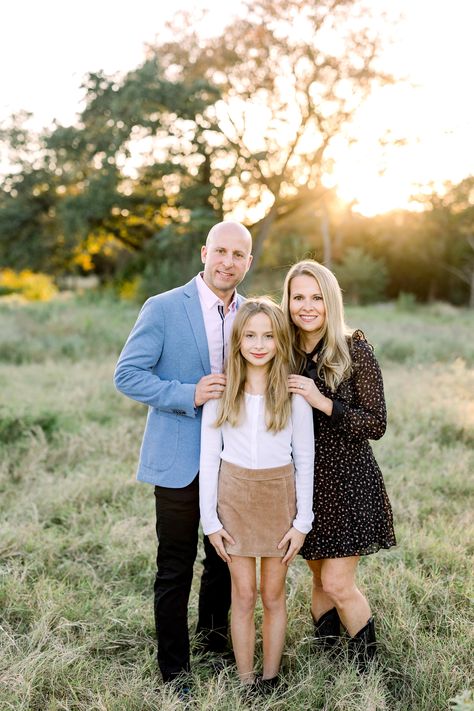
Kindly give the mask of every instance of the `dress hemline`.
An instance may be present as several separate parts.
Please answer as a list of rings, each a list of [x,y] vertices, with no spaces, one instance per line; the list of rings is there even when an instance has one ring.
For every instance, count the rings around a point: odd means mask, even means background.
[[[326,554],[308,555],[300,551],[299,555],[303,557],[304,560],[310,561],[314,560],[335,559],[351,557],[363,557],[374,554],[382,550],[387,550],[397,546],[396,542],[392,543],[382,544],[377,544],[377,547],[369,550],[365,549],[354,552],[346,553],[334,553],[330,555]]]

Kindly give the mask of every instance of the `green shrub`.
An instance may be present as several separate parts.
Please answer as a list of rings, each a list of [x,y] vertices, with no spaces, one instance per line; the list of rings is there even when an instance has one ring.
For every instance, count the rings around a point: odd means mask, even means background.
[[[47,439],[51,439],[52,435],[60,428],[59,420],[57,415],[53,413],[46,413],[34,416],[30,416],[26,415],[18,416],[8,413],[0,413],[0,442],[6,444],[10,444],[18,440],[39,429],[43,431]]]
[[[374,258],[359,248],[350,248],[346,253],[342,261],[334,267],[334,271],[340,283],[342,289],[346,292],[348,301],[355,304],[364,304],[377,302],[383,300],[388,279],[387,267],[383,261]]]
[[[404,342],[397,339],[387,339],[381,343],[377,351],[378,356],[385,361],[390,361],[398,363],[404,363],[410,360],[415,354],[415,349],[413,344],[409,342]]]
[[[178,225],[171,224],[158,232],[147,242],[142,252],[118,276],[116,284],[117,293],[124,298],[134,298],[140,303],[149,297],[184,284],[202,269],[200,250],[210,229],[217,221],[216,215],[209,210],[198,209],[191,211],[189,222]]]
[[[416,307],[416,298],[414,294],[401,291],[398,295],[396,302],[396,307],[398,311],[405,312],[409,312],[413,311]]]

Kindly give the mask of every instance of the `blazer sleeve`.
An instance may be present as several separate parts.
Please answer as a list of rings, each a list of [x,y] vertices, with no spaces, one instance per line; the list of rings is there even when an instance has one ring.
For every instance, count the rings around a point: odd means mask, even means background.
[[[115,371],[114,380],[116,388],[125,395],[132,399],[157,409],[191,417],[196,417],[196,409],[194,405],[195,384],[182,383],[177,380],[162,380],[153,370],[159,361],[163,350],[165,336],[164,317],[161,303],[153,296],[143,306],[119,358]]]
[[[208,535],[218,531],[223,528],[217,513],[217,502],[218,480],[223,444],[222,431],[214,425],[217,415],[217,400],[210,400],[203,406],[201,426],[201,447],[199,481],[200,514],[204,534]]]
[[[353,378],[357,400],[354,405],[337,400],[337,394],[333,404],[333,410],[330,420],[333,426],[344,431],[345,435],[352,439],[380,439],[386,431],[387,417],[382,375],[380,368],[370,345],[365,340],[359,340],[354,342],[352,355],[354,366]]]

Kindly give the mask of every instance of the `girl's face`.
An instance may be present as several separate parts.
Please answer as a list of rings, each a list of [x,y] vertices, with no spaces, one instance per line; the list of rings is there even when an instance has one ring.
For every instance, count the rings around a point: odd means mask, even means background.
[[[321,331],[325,323],[326,317],[326,311],[321,290],[315,278],[309,275],[298,275],[293,278],[290,283],[289,306],[290,316],[293,323],[302,331],[309,335]]]
[[[240,351],[245,360],[251,365],[256,367],[265,366],[273,359],[276,353],[276,345],[270,319],[266,314],[260,312],[249,318],[243,330],[240,346]]]

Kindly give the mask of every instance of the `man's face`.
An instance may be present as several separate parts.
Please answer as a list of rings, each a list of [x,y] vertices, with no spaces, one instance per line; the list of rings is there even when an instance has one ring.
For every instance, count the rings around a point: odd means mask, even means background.
[[[251,249],[251,243],[248,235],[232,226],[227,229],[224,225],[209,238],[208,244],[201,249],[201,258],[204,265],[204,281],[221,299],[227,294],[234,291],[238,284],[242,281],[252,262]]]

